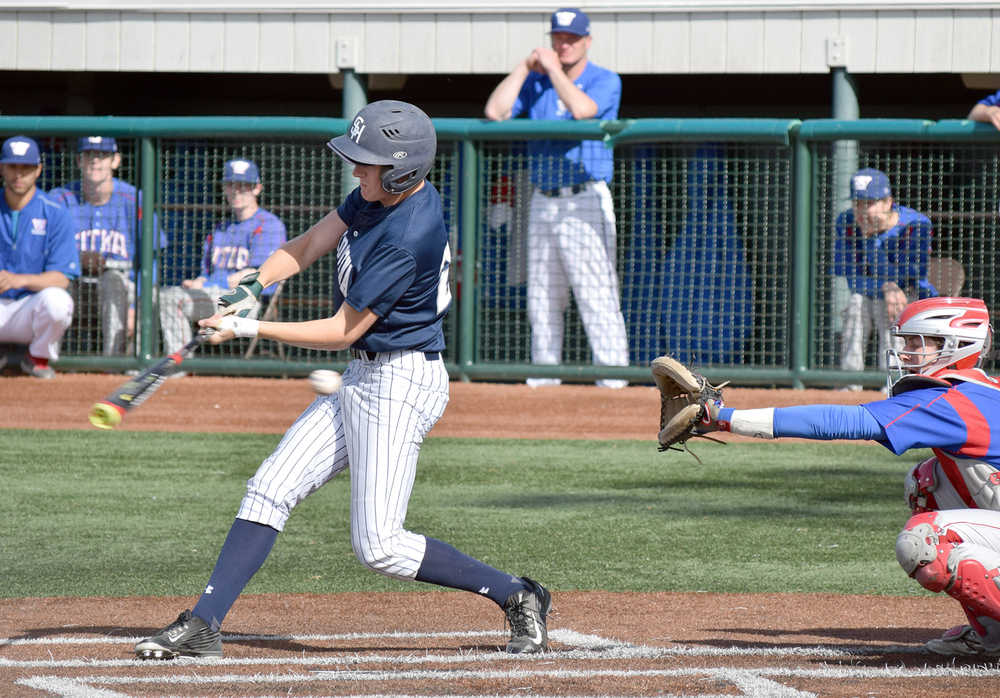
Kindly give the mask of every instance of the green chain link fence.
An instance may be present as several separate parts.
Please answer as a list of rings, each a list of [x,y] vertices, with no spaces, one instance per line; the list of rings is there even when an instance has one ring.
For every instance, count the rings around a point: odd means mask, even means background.
[[[994,130],[966,122],[713,119],[695,120],[655,119],[602,123],[438,119],[439,153],[430,180],[441,193],[454,254],[453,290],[456,301],[446,323],[448,365],[454,377],[520,380],[531,374],[582,380],[615,377],[647,382],[649,360],[668,351],[714,377],[733,377],[744,384],[881,385],[874,338],[868,343],[865,373],[840,372],[838,334],[844,287],[832,271],[830,252],[836,215],[848,206],[848,176],[857,167],[877,167],[889,175],[896,201],[928,215],[934,226],[932,257],[957,261],[964,295],[982,297],[992,309],[998,307],[996,222],[1000,190],[1000,163]],[[0,117],[0,132],[35,136],[45,153],[41,186],[46,191],[80,177],[75,148],[79,135],[116,135],[123,160],[116,176],[143,189],[144,230],[160,225],[170,242],[159,251],[145,235],[136,271],[140,288],[173,286],[198,275],[205,235],[229,215],[220,182],[224,162],[237,157],[257,162],[264,184],[260,205],[280,217],[292,238],[338,205],[352,178],[324,143],[347,126],[341,119],[233,118]],[[590,344],[575,301],[567,304],[561,365],[532,368],[526,285],[528,213],[532,192],[526,142],[553,137],[602,140],[614,150],[614,176],[610,186],[616,223],[615,262],[629,349],[629,367],[594,367]],[[95,280],[82,278],[73,284],[77,305],[74,322],[64,339],[60,369],[121,370],[146,364],[162,352],[156,294],[137,299],[137,337],[125,355],[104,358]],[[307,350],[264,341],[241,340],[203,350],[187,363],[198,372],[300,376],[318,365],[346,364],[347,354]],[[285,284],[267,309],[275,320],[296,321],[331,315],[336,263],[331,254]]]

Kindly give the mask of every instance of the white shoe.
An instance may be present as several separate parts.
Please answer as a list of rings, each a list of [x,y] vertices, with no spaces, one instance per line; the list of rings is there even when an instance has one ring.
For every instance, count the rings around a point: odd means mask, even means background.
[[[838,389],[839,391],[844,392],[859,392],[863,390],[863,386],[859,384],[848,384]]]
[[[526,383],[529,387],[533,388],[549,386],[556,386],[561,384],[561,379],[555,378],[527,378]]]
[[[598,387],[614,389],[620,389],[625,387],[629,384],[627,380],[619,379],[602,379],[595,382]]]

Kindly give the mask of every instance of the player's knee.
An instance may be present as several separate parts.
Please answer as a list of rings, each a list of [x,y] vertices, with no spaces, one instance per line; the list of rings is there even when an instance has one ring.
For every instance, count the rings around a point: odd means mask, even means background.
[[[416,566],[406,564],[409,558],[400,551],[395,538],[393,537],[386,540],[362,542],[356,539],[352,539],[352,546],[356,557],[365,567],[380,574],[396,578],[405,579],[412,579],[413,573],[409,571],[410,566],[415,570]]]
[[[955,561],[951,559],[954,548],[961,540],[948,531],[942,529],[935,524],[935,512],[928,512],[913,515],[898,536],[895,547],[897,561],[908,575],[914,578],[926,589],[936,592],[946,590],[954,580]]]
[[[72,298],[66,290],[56,287],[48,287],[38,292],[39,302],[39,312],[49,321],[65,328],[71,324],[74,305]]]

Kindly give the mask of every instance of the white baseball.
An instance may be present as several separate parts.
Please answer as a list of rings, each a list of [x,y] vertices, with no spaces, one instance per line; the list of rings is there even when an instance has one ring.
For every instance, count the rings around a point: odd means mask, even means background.
[[[311,372],[308,378],[312,389],[317,393],[323,395],[328,395],[338,391],[341,387],[342,383],[342,378],[340,373],[332,370],[319,369]]]

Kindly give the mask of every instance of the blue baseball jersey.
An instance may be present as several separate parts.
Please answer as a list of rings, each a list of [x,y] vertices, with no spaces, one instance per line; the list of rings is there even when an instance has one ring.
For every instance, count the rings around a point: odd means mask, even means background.
[[[113,262],[125,263],[129,269],[129,278],[134,280],[134,265],[139,237],[141,233],[142,209],[141,194],[132,184],[113,178],[113,190],[110,198],[105,204],[95,205],[85,201],[81,180],[72,182],[63,187],[55,188],[49,192],[49,197],[65,206],[70,212],[74,220],[76,241],[80,252],[100,252],[104,259]],[[167,247],[167,239],[154,216],[155,248],[160,249]]]
[[[998,91],[993,94],[979,100],[978,104],[982,104],[986,106],[995,106],[1000,105],[1000,91]]]
[[[837,217],[833,259],[833,275],[846,277],[850,290],[871,298],[882,298],[881,286],[886,282],[893,282],[903,289],[916,288],[919,299],[940,295],[926,277],[931,246],[932,224],[927,217],[911,208],[894,204],[893,208],[899,212],[899,220],[895,226],[874,236],[866,237],[857,226],[852,209],[842,213]]]
[[[265,209],[259,208],[254,214],[245,220],[221,222],[206,239],[203,246],[201,275],[206,279],[205,285],[230,289],[228,277],[234,272],[250,267],[257,268],[277,249],[287,241],[286,227],[279,218]],[[262,295],[272,295],[276,287],[272,284]]]
[[[540,188],[547,189],[577,184],[592,180],[610,181],[613,173],[613,153],[599,140],[568,141],[564,140],[531,140],[528,145],[531,157],[531,181]],[[562,102],[547,75],[531,72],[525,81],[512,108],[512,117],[524,115],[528,118],[542,120],[573,120],[572,114]],[[621,79],[618,74],[589,62],[574,83],[597,104],[596,120],[617,119],[621,95]]]
[[[48,271],[59,271],[70,279],[76,278],[80,271],[79,255],[75,242],[72,220],[67,210],[37,189],[35,194],[25,207],[15,212],[10,209],[4,195],[0,192],[0,269],[17,274],[38,274]],[[0,295],[4,298],[15,299],[34,293],[26,289],[11,289]]]
[[[337,247],[337,280],[335,296],[335,308],[345,301],[358,312],[368,307],[379,318],[363,337],[352,346],[356,349],[379,352],[402,350],[441,351],[445,348],[443,320],[450,307],[451,297],[449,282],[450,250],[439,192],[426,180],[421,189],[393,207],[365,201],[356,187],[336,211],[348,227]]]
[[[1000,468],[1000,384],[983,375],[982,381],[953,380],[950,385],[912,390],[884,400],[865,404],[865,409],[874,416],[884,430],[886,440],[881,443],[898,455],[913,448],[931,448],[959,458],[974,458],[988,463],[996,468]]]

